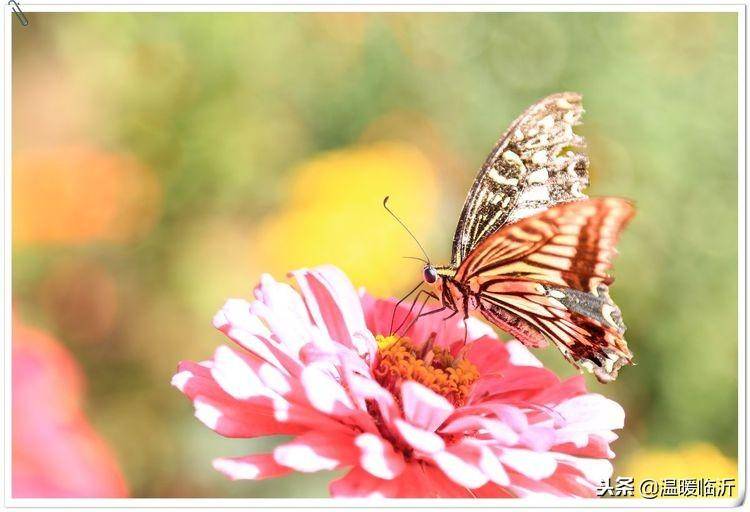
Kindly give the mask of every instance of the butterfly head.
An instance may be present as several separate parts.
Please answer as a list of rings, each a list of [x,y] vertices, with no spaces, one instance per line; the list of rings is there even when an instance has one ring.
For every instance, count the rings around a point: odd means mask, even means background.
[[[431,285],[435,284],[438,278],[438,274],[436,269],[431,264],[427,263],[423,269],[423,279],[425,283]]]
[[[446,266],[433,266],[432,263],[427,262],[423,268],[422,273],[423,282],[430,288],[433,293],[441,297],[445,286],[448,286],[448,283],[451,282],[455,272],[452,267]]]

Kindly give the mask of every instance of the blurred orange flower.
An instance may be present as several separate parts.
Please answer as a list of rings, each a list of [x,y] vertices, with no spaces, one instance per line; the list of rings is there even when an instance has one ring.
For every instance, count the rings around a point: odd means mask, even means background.
[[[13,244],[57,243],[75,244],[97,241],[127,241],[147,231],[152,225],[156,217],[160,195],[158,183],[152,173],[129,156],[86,147],[66,146],[53,149],[18,151],[13,156]]]
[[[109,446],[92,428],[82,410],[83,377],[79,368],[67,350],[59,343],[44,332],[24,326],[15,320],[13,327],[12,362],[12,491],[14,498],[35,497],[124,497],[128,494],[125,482]]]

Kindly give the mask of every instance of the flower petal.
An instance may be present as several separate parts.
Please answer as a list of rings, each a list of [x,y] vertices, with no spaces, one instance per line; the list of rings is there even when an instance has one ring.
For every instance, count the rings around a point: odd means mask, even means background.
[[[464,355],[479,371],[480,375],[496,374],[500,374],[504,368],[508,365],[509,359],[508,352],[504,343],[494,337],[485,336],[467,344],[464,350]]]
[[[510,363],[516,366],[524,366],[543,367],[543,364],[520,342],[516,340],[511,340],[504,344],[509,354]]]
[[[528,427],[528,420],[524,412],[515,406],[501,403],[483,403],[482,405],[492,411],[497,416],[499,420],[510,426],[513,430],[519,433],[525,431]]]
[[[172,378],[172,383],[193,401],[196,417],[208,427],[227,437],[238,437],[247,438],[285,433],[292,434],[300,433],[302,429],[298,424],[280,422],[275,412],[276,404],[269,398],[261,397],[248,401],[236,400],[220,387],[212,375],[213,361],[198,364],[187,361],[179,364],[179,372]],[[322,416],[323,422],[328,419]]]
[[[287,443],[281,445],[275,448],[273,454],[275,462],[301,472],[313,472],[323,470],[331,470],[355,463],[359,457],[359,450],[353,445],[353,438],[342,433],[331,436],[315,432],[308,432]]]
[[[551,448],[554,452],[567,453],[573,455],[592,458],[605,458],[609,459],[614,458],[615,454],[609,447],[609,441],[598,435],[589,435],[587,440],[587,444],[581,446],[577,446],[571,442],[558,444]]]
[[[538,404],[557,404],[561,402],[587,393],[585,382],[583,375],[575,375],[555,385],[551,385],[545,388],[540,389],[528,399],[531,401]],[[565,422],[556,422],[557,426]],[[563,419],[557,414],[558,419]]]
[[[361,454],[359,462],[362,467],[371,474],[379,478],[387,480],[393,479],[403,471],[405,464],[403,457],[395,452],[391,444],[379,436],[369,433],[359,434],[355,440],[355,445],[360,448]]]
[[[302,297],[289,284],[278,282],[268,274],[263,274],[260,279],[260,283],[254,293],[257,300],[265,306],[264,311],[269,322],[272,326],[274,334],[286,345],[297,351],[305,343],[310,341],[314,328]]]
[[[521,436],[520,443],[535,451],[548,451],[556,442],[556,432],[554,428],[538,425],[534,425],[524,431]]]
[[[433,432],[453,413],[454,407],[443,397],[424,386],[413,381],[407,381],[403,383],[401,390],[404,416],[413,424],[426,430]]]
[[[331,265],[323,265],[312,269],[304,269],[292,272],[305,299],[306,305],[316,325],[327,332],[329,338],[348,347],[352,347],[352,333],[363,332],[367,330],[359,297],[350,281],[339,269]]]
[[[493,375],[481,376],[474,386],[471,397],[482,397],[471,401],[479,404],[483,400],[492,399],[500,394],[522,393],[525,398],[534,392],[559,384],[559,380],[556,375],[547,369],[528,366],[517,366],[509,365],[502,370],[501,375]]]
[[[345,368],[344,376],[352,397],[357,403],[359,409],[370,414],[369,407],[376,404],[379,413],[385,423],[390,424],[394,418],[400,417],[400,412],[393,395],[384,388],[369,375],[365,376]]]
[[[386,480],[378,478],[374,476],[357,465],[345,475],[338,479],[331,482],[329,486],[329,490],[331,497],[338,498],[391,498],[404,497],[401,484],[398,479],[392,480]]]
[[[190,361],[181,361],[178,366],[178,371],[171,380],[171,384],[177,388],[190,399],[193,400],[199,395],[210,396],[217,399],[226,399],[227,395],[218,386],[211,375],[212,361],[205,361],[201,363],[197,363]]]
[[[491,482],[480,488],[472,490],[472,492],[475,498],[516,498],[517,496],[512,492],[510,488],[504,485],[499,485]]]
[[[213,461],[213,467],[217,470],[233,480],[260,480],[282,476],[291,473],[293,469],[277,464],[272,454],[254,454],[249,456],[218,458]]]
[[[195,410],[195,416],[208,427],[223,436],[233,438],[251,438],[269,435],[295,434],[305,430],[300,425],[278,421],[269,407],[245,405],[221,402],[204,397],[198,395],[193,402]]]
[[[319,411],[335,416],[349,416],[354,408],[354,406],[342,385],[329,374],[323,371],[316,365],[306,366],[302,373],[301,380],[304,387],[307,398],[312,406]]]
[[[607,430],[620,429],[624,426],[625,413],[622,407],[615,402],[598,394],[586,394],[564,401],[553,408],[566,420],[565,431],[577,431],[594,432]]]
[[[465,415],[452,420],[444,427],[440,429],[441,433],[453,434],[458,433],[472,433],[481,429],[488,433],[492,438],[504,445],[515,445],[519,440],[519,435],[509,426],[504,422],[475,415]]]
[[[557,466],[557,462],[553,456],[547,452],[537,452],[525,449],[507,448],[502,448],[499,453],[499,457],[502,463],[508,466],[534,480],[540,480],[548,477],[554,473]]]
[[[214,365],[211,371],[211,375],[224,391],[234,398],[241,400],[259,397],[268,397],[274,394],[261,380],[251,366],[248,358],[244,359],[236,352],[225,346],[219,346],[214,353]]]
[[[237,299],[229,299],[218,313],[214,316],[213,325],[236,343],[265,360],[281,367],[281,364],[261,338],[270,336],[268,329],[257,316],[250,313],[251,304],[245,300]]]
[[[565,454],[556,454],[556,458],[560,463],[571,466],[580,471],[587,480],[598,485],[603,481],[611,477],[613,472],[613,465],[609,460],[603,459],[596,459],[577,457]]]
[[[469,491],[465,486],[458,484],[446,475],[440,468],[430,465],[423,465],[419,470],[412,472],[416,475],[412,479],[414,482],[419,476],[423,480],[428,480],[431,485],[427,489],[431,492],[420,495],[423,497],[440,498],[474,498],[473,490]]]
[[[510,481],[507,473],[497,456],[491,449],[485,446],[480,446],[480,458],[478,464],[480,468],[488,477],[494,483],[501,485],[508,485]]]
[[[467,338],[471,340],[478,340],[484,338],[498,339],[497,334],[490,324],[483,322],[478,319],[473,317],[469,317],[463,321],[465,327],[468,331]]]
[[[555,473],[546,481],[555,487],[556,490],[566,496],[571,496],[589,498],[593,498],[597,497],[596,490],[607,477],[600,480],[590,481],[583,477],[578,469],[564,464],[559,464]]]
[[[477,488],[486,484],[489,480],[488,476],[478,467],[474,464],[470,463],[464,453],[464,447],[451,447],[446,450],[433,455],[433,459],[437,465],[451,480],[460,485],[472,489]]]
[[[415,449],[427,453],[435,453],[445,449],[445,443],[441,437],[433,432],[416,427],[405,421],[396,418],[394,423],[397,430],[404,440]]]

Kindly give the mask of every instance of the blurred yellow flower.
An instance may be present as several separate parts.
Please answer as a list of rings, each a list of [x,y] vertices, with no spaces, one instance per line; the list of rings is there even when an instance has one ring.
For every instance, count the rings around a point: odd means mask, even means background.
[[[738,466],[736,461],[725,456],[713,445],[706,443],[684,445],[676,450],[662,450],[651,447],[642,448],[632,454],[618,470],[617,474],[621,476],[634,477],[635,487],[635,496],[641,497],[638,487],[639,482],[649,479],[661,482],[664,479],[685,479],[689,478],[721,480],[732,479],[737,483]],[[732,491],[732,497],[737,497],[737,486]]]
[[[332,262],[340,267],[358,284],[377,294],[397,293],[410,284],[418,281],[421,275],[413,262],[402,259],[402,255],[421,255],[413,241],[384,211],[380,203],[386,195],[392,196],[390,205],[422,240],[426,242],[438,204],[438,190],[433,165],[417,148],[407,144],[382,142],[375,144],[339,150],[322,154],[298,166],[292,173],[288,188],[288,196],[279,213],[270,215],[261,223],[253,237],[253,257],[258,268],[276,274],[282,274],[290,269]]]
[[[156,217],[160,195],[159,185],[154,175],[129,156],[106,152],[95,148],[66,146],[52,149],[19,151],[13,155],[13,244],[63,243],[74,244],[95,241],[128,241],[150,229]]]

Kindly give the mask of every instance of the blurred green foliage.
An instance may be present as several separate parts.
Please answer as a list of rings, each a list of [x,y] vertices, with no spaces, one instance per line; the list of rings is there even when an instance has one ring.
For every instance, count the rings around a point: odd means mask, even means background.
[[[88,381],[88,415],[117,452],[134,496],[325,496],[328,475],[293,476],[269,482],[228,482],[209,466],[213,456],[246,454],[269,442],[220,439],[192,417],[190,404],[168,384],[178,359],[206,359],[223,338],[211,328],[210,318],[230,292],[215,283],[217,267],[249,294],[254,277],[217,258],[197,263],[189,258],[217,229],[241,233],[282,204],[290,169],[322,151],[347,147],[366,139],[407,140],[433,159],[443,203],[426,238],[434,260],[447,259],[453,227],[466,191],[489,149],[508,123],[530,103],[554,91],[571,90],[583,93],[586,113],[580,132],[588,138],[592,167],[590,194],[632,197],[639,212],[620,244],[613,295],[622,308],[637,366],[624,369],[615,384],[590,387],[622,402],[627,414],[626,427],[614,448],[620,461],[643,445],[671,447],[690,441],[709,442],[734,458],[737,449],[738,229],[737,15],[733,14],[622,13],[492,14],[31,14],[29,27],[13,29],[14,154],[75,143],[133,155],[154,174],[162,189],[160,213],[150,229],[125,243],[29,244],[13,248],[13,284],[16,311],[27,321],[46,328],[71,348],[83,365]],[[74,326],[90,321],[91,301],[60,312],[59,302],[44,299],[62,281],[48,278],[63,261],[103,269],[115,285],[115,318],[94,336],[80,336]],[[396,131],[366,135],[372,125],[390,114],[399,114]],[[552,349],[540,357],[563,375],[573,372]]]

